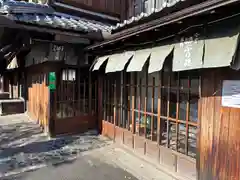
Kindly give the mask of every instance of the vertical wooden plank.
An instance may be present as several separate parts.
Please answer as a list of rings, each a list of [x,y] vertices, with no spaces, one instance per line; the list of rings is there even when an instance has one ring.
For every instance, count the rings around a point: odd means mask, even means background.
[[[131,81],[132,89],[131,87],[132,93],[132,98],[131,96],[132,100],[132,106],[131,104],[132,113],[132,133],[135,134],[135,128],[136,130],[135,126],[135,122],[136,118],[135,114],[136,104],[136,96],[137,88],[136,86],[137,84],[135,80],[136,76],[135,78],[135,73],[131,73]]]
[[[197,131],[198,129],[197,136],[197,145],[196,149],[197,147],[196,162],[197,178],[197,179],[201,179],[201,161],[200,157],[201,149],[201,127],[202,115],[201,111],[202,113],[202,74],[200,74],[199,81],[199,93],[198,110],[198,126]],[[199,74],[201,72],[200,70]]]
[[[138,135],[140,135],[140,123],[141,125],[140,121],[141,117],[141,112],[140,114],[141,110],[141,105],[142,101],[141,97],[142,93],[142,78],[138,79],[140,80],[139,83],[139,98],[138,111],[139,109],[138,116]]]
[[[131,127],[131,105],[130,101],[131,103],[132,93],[131,82],[131,77],[129,76],[126,78],[130,78],[130,79],[127,79],[128,82],[126,82],[127,84],[126,83],[127,87],[126,86],[127,90],[127,110],[128,114],[127,121],[127,126],[128,130],[132,132]]]
[[[189,132],[189,119],[190,105],[190,101],[189,103],[190,99],[190,86],[191,88],[190,80],[190,76],[188,76],[188,83],[187,98],[187,102],[186,117],[186,127],[185,142],[185,153],[187,156],[188,152],[188,138],[189,134],[188,136]]]
[[[180,105],[179,107],[180,95],[180,89],[179,91],[180,84],[180,80],[179,78],[180,76],[178,71],[177,76],[177,88],[178,86],[177,93],[177,99],[176,114],[176,151],[178,151],[179,133],[179,111]]]
[[[153,81],[152,86],[152,93],[151,102],[152,100],[151,105],[151,114],[152,112],[151,119],[151,138],[152,142],[153,140],[154,132],[153,134],[154,128],[154,115],[153,117],[154,111],[154,107],[155,109],[154,104],[155,90],[155,79],[156,78],[152,77],[152,83]]]
[[[65,107],[65,112],[67,116],[68,118],[69,116],[69,112],[67,107],[72,105],[70,104],[71,100],[69,99],[70,93],[70,91],[69,91],[71,87],[68,86],[70,86],[69,82],[70,84],[69,79],[69,70],[71,69],[68,68],[66,69],[67,73],[66,71],[67,74],[66,87],[65,91],[66,89],[65,99],[66,97],[65,101],[66,99],[65,103],[67,104],[65,104],[66,108]]]
[[[82,114],[81,103],[82,99],[81,94],[82,93],[81,90],[81,70],[82,69],[78,68],[78,74],[77,72],[78,76],[78,115],[81,115]]]
[[[94,110],[94,114],[97,114],[97,109],[98,97],[97,99],[98,95],[97,97],[98,92],[97,94],[98,88],[98,82],[96,78],[94,80],[95,85],[94,86],[95,97],[93,98],[95,98],[94,101],[95,105]],[[103,88],[103,87],[101,84],[102,88]]]
[[[118,122],[120,126],[125,127],[125,114],[124,105],[125,107],[124,100],[124,75],[123,70],[120,75],[120,113],[119,122]]]
[[[89,72],[89,95],[88,99],[89,97],[88,102],[89,106],[87,107],[89,107],[88,114],[91,115],[92,115],[92,86],[93,88],[92,83],[92,75],[91,77],[92,72],[90,70]]]
[[[216,95],[215,83],[214,83],[216,79],[216,71],[213,71],[213,74],[211,80],[212,85],[210,86],[211,88],[211,97],[208,99],[212,102],[208,103],[208,107],[211,107],[211,111],[209,111],[210,113],[208,117],[208,127],[209,133],[208,131],[209,147],[208,145],[209,150],[208,159],[211,163],[208,163],[209,172],[208,177],[212,175],[213,173],[213,163],[212,163],[214,158],[213,153],[213,141],[214,127],[215,109],[215,93]]]
[[[214,178],[213,177],[213,167],[214,167],[213,163],[214,159],[213,150],[213,146],[215,145],[213,140],[214,130],[215,107],[215,93],[216,89],[214,84],[216,75],[214,71],[210,72],[211,71],[205,71],[203,74],[202,80],[202,84],[201,105],[201,111],[202,109],[201,116],[201,129],[200,152],[200,170],[199,174],[201,180],[210,179]]]
[[[117,101],[117,92],[116,94],[117,88],[117,83],[115,79],[114,81],[113,88],[114,92],[113,90],[113,97],[114,95],[113,99],[114,97],[113,102],[113,124],[116,125],[116,115]]]
[[[84,81],[83,84],[83,112],[85,115],[86,111],[86,98],[87,100],[86,95],[86,79],[82,80]]]
[[[209,136],[209,122],[212,116],[212,108],[207,108],[209,107],[207,106],[212,107],[212,100],[211,102],[212,97],[211,97],[214,91],[214,87],[212,85],[212,80],[214,80],[213,78],[209,79],[206,76],[206,72],[204,72],[203,81],[203,96],[204,98],[202,100],[202,119],[201,126],[202,124],[201,131],[202,132],[201,137],[202,137],[201,146],[203,148],[201,151],[201,161],[202,159],[201,166],[202,171],[201,174],[201,179],[209,179],[209,173],[211,166],[207,164],[211,162],[209,161],[208,163],[208,159],[211,143],[210,145]],[[213,74],[211,74],[211,77],[213,77]],[[207,118],[206,116],[207,114]]]
[[[76,86],[75,85],[76,81],[73,77],[72,90],[72,102],[73,114],[70,116],[75,117],[76,115],[75,100]],[[75,69],[72,70],[75,71]]]
[[[169,118],[170,116],[170,97],[171,83],[171,75],[170,77],[169,73],[167,73],[168,78],[167,97],[167,140],[166,147],[170,148],[169,147],[169,131],[170,129],[169,130],[170,126]]]
[[[220,71],[215,71],[217,72],[215,78],[214,87],[215,91],[213,97],[214,95],[214,111],[215,113],[213,121],[213,125],[214,129],[213,130],[213,142],[212,148],[213,160],[212,165],[213,163],[212,170],[212,176],[217,178],[219,176],[217,165],[219,161],[218,160],[218,149],[220,133],[221,115],[221,92],[222,84],[220,74],[217,73]],[[216,113],[217,112],[219,113]]]
[[[239,172],[240,166],[240,161],[239,163],[240,156],[239,152],[240,150],[240,141],[239,137],[240,131],[240,124],[239,119],[240,113],[239,109],[235,108],[232,108],[230,112],[231,113],[230,122],[229,124],[233,126],[232,127],[229,132],[232,133],[232,139],[230,135],[229,136],[229,142],[233,142],[231,144],[231,146],[229,146],[229,150],[231,150],[230,155],[230,157],[234,157],[232,159],[231,166],[228,167],[232,167],[231,170],[228,175],[228,178],[236,179],[240,179],[240,170]],[[231,129],[234,128],[234,129],[232,132]],[[237,151],[238,153],[236,153]]]
[[[110,94],[111,94],[110,83],[108,77],[107,78],[107,88],[106,93],[109,92],[109,94],[106,94],[106,101],[107,105],[106,109],[107,113],[106,112],[106,116],[107,114],[106,119],[109,123],[110,121],[110,117],[109,117],[110,115],[109,111],[110,112],[111,101],[110,97],[111,99]]]
[[[221,131],[220,136],[219,138],[221,139],[217,145],[219,149],[218,159],[218,163],[217,168],[219,175],[219,179],[228,179],[229,162],[230,162],[232,158],[231,159],[229,155],[229,151],[228,147],[232,140],[229,143],[229,137],[230,119],[230,113],[229,108],[222,108],[221,116],[221,120],[220,122],[221,124],[220,133]],[[209,163],[212,162],[212,159],[208,159]],[[212,151],[211,152],[210,150],[209,155],[212,155]],[[209,177],[211,175],[210,173]]]
[[[127,1],[126,0],[115,0],[115,2],[118,2],[120,1],[120,7],[121,13],[120,17],[121,21],[126,20],[124,19],[128,19],[127,17],[127,13],[126,9],[127,11],[127,6],[126,5]],[[115,4],[116,7],[116,3]]]
[[[144,75],[145,77],[145,93],[144,97],[145,95],[144,100],[144,137],[147,137],[147,107],[148,103],[147,105],[148,99],[148,75],[147,70]]]
[[[99,130],[103,133],[102,121],[106,118],[106,101],[105,97],[106,89],[105,84],[106,86],[105,79],[104,81],[100,75],[98,78],[98,96],[95,97],[98,97],[98,124]],[[103,112],[104,109],[104,117],[102,113]],[[104,85],[104,89],[103,87]],[[104,97],[103,95],[104,93]]]
[[[158,109],[157,107],[158,111],[158,118],[157,122],[158,120],[157,127],[157,135],[158,133],[157,137],[157,141],[160,146],[161,138],[161,132],[162,134],[161,129],[161,93],[162,83],[162,79],[161,70],[158,74],[158,82],[159,80],[158,89]]]
[[[106,78],[99,77],[99,80],[102,80],[103,84],[103,92],[102,90],[103,98],[102,96],[103,102],[102,100],[103,105],[104,113],[103,119],[106,120],[107,120],[107,102],[108,104],[106,95],[107,91],[107,82]],[[99,83],[100,87],[98,88],[99,90],[100,91],[101,89],[101,85]],[[98,94],[101,93],[101,92],[98,93]],[[99,104],[101,103],[100,101]]]
[[[110,99],[110,123],[113,124],[114,124],[113,119],[114,111],[113,113],[114,109],[114,81],[112,77],[111,76],[109,82],[110,80],[110,92],[111,90]]]
[[[57,101],[59,108],[60,112],[60,116],[62,119],[63,115],[63,109],[64,111],[63,106],[63,102],[62,104],[63,98],[64,89],[63,82],[63,72],[61,69],[60,71],[57,76],[58,76],[58,81],[57,79],[58,87],[58,92],[57,97],[58,103]]]

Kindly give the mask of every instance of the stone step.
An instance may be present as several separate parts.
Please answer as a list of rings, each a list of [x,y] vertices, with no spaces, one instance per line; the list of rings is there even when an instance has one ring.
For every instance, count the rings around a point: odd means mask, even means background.
[[[5,100],[0,100],[0,116],[14,114],[24,113],[25,111],[25,103],[23,99],[3,99]]]
[[[10,93],[8,92],[0,92],[0,100],[7,99],[9,99],[10,95]]]

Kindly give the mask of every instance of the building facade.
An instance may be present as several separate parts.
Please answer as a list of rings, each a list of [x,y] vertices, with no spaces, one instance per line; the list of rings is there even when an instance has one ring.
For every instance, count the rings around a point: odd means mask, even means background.
[[[27,113],[52,135],[78,133],[91,129],[97,128],[100,133],[114,140],[131,148],[143,157],[157,163],[163,171],[171,175],[173,179],[186,180],[240,179],[239,162],[239,104],[239,0],[199,0],[195,1],[163,0],[95,1],[90,1],[54,1],[44,2],[40,5],[32,3],[11,1],[2,2],[1,17],[7,18],[6,25],[0,33],[5,35],[1,42],[1,62],[4,66],[0,69],[4,77],[3,81],[4,91],[9,91],[13,98],[23,97],[26,104]]]
[[[10,102],[20,100],[25,103],[24,108],[32,119],[38,121],[45,131],[53,135],[79,133],[91,129],[95,129],[98,123],[97,116],[97,76],[88,72],[93,59],[92,55],[84,56],[83,49],[94,42],[102,41],[110,35],[112,26],[121,20],[121,6],[115,3],[114,6],[104,1],[99,6],[99,2],[95,1],[90,4],[87,2],[78,2],[80,3],[57,1],[42,2],[2,1],[0,8],[1,18],[5,18],[5,22],[1,21],[3,24],[1,36],[1,50],[4,50],[1,57],[1,73],[3,76],[4,92],[9,94]],[[13,108],[9,113],[20,112]]]
[[[238,99],[239,93],[239,80],[238,76],[239,62],[239,17],[235,8],[239,7],[239,3],[227,1],[218,1],[215,5],[213,1],[197,2],[186,2],[169,1],[157,11],[156,3],[151,13],[145,13],[145,8],[148,3],[140,4],[142,13],[119,24],[114,28],[112,36],[107,40],[86,48],[87,52],[94,53],[97,57],[91,68],[92,72],[98,72],[100,79],[99,91],[102,110],[99,115],[102,120],[102,134],[107,136],[119,143],[126,145],[139,154],[159,164],[162,170],[172,175],[174,179],[197,179],[201,180],[212,179],[239,179],[239,142],[237,137],[239,113]],[[166,10],[171,13],[167,15]]]

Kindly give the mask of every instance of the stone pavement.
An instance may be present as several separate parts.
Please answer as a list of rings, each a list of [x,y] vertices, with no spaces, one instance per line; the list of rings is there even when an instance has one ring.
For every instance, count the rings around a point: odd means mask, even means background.
[[[169,178],[158,170],[123,150],[109,140],[97,135],[94,131],[79,135],[63,137],[59,137],[54,139],[50,139],[42,133],[38,125],[29,120],[26,115],[22,114],[20,115],[16,115],[0,117],[0,179],[5,180],[41,180],[45,179],[52,180],[92,180],[96,179],[101,180],[122,180],[126,179],[137,180],[168,180]]]
[[[102,139],[96,135],[96,132],[90,132],[80,135],[79,135],[49,139],[46,135],[42,133],[40,127],[36,124],[28,119],[28,118],[24,113],[19,115],[3,116],[0,117],[0,178],[14,174],[23,171],[31,170],[50,165],[54,166],[71,161],[77,158],[80,153],[86,151],[104,146],[111,142]]]

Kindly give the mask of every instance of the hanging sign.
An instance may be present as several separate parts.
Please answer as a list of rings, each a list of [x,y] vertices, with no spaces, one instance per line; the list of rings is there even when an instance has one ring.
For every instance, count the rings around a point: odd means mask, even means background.
[[[239,108],[240,108],[240,81],[238,80],[225,80],[223,81],[222,92],[222,106],[228,107]]]
[[[186,67],[188,67],[192,66],[192,61],[193,63],[192,57],[193,59],[192,55],[196,52],[194,52],[194,45],[198,43],[199,39],[199,35],[200,36],[197,32],[196,34],[193,35],[195,36],[186,37],[181,38],[180,47],[183,48],[184,56],[184,64],[182,64]]]
[[[204,45],[204,41],[199,33],[197,33],[190,35],[191,36],[187,35],[183,36],[180,40],[181,41],[177,43],[174,48],[173,65],[173,71],[182,71],[196,69],[202,68],[203,61]]]
[[[55,90],[56,88],[56,73],[54,72],[50,72],[49,75],[49,89],[51,90]]]

